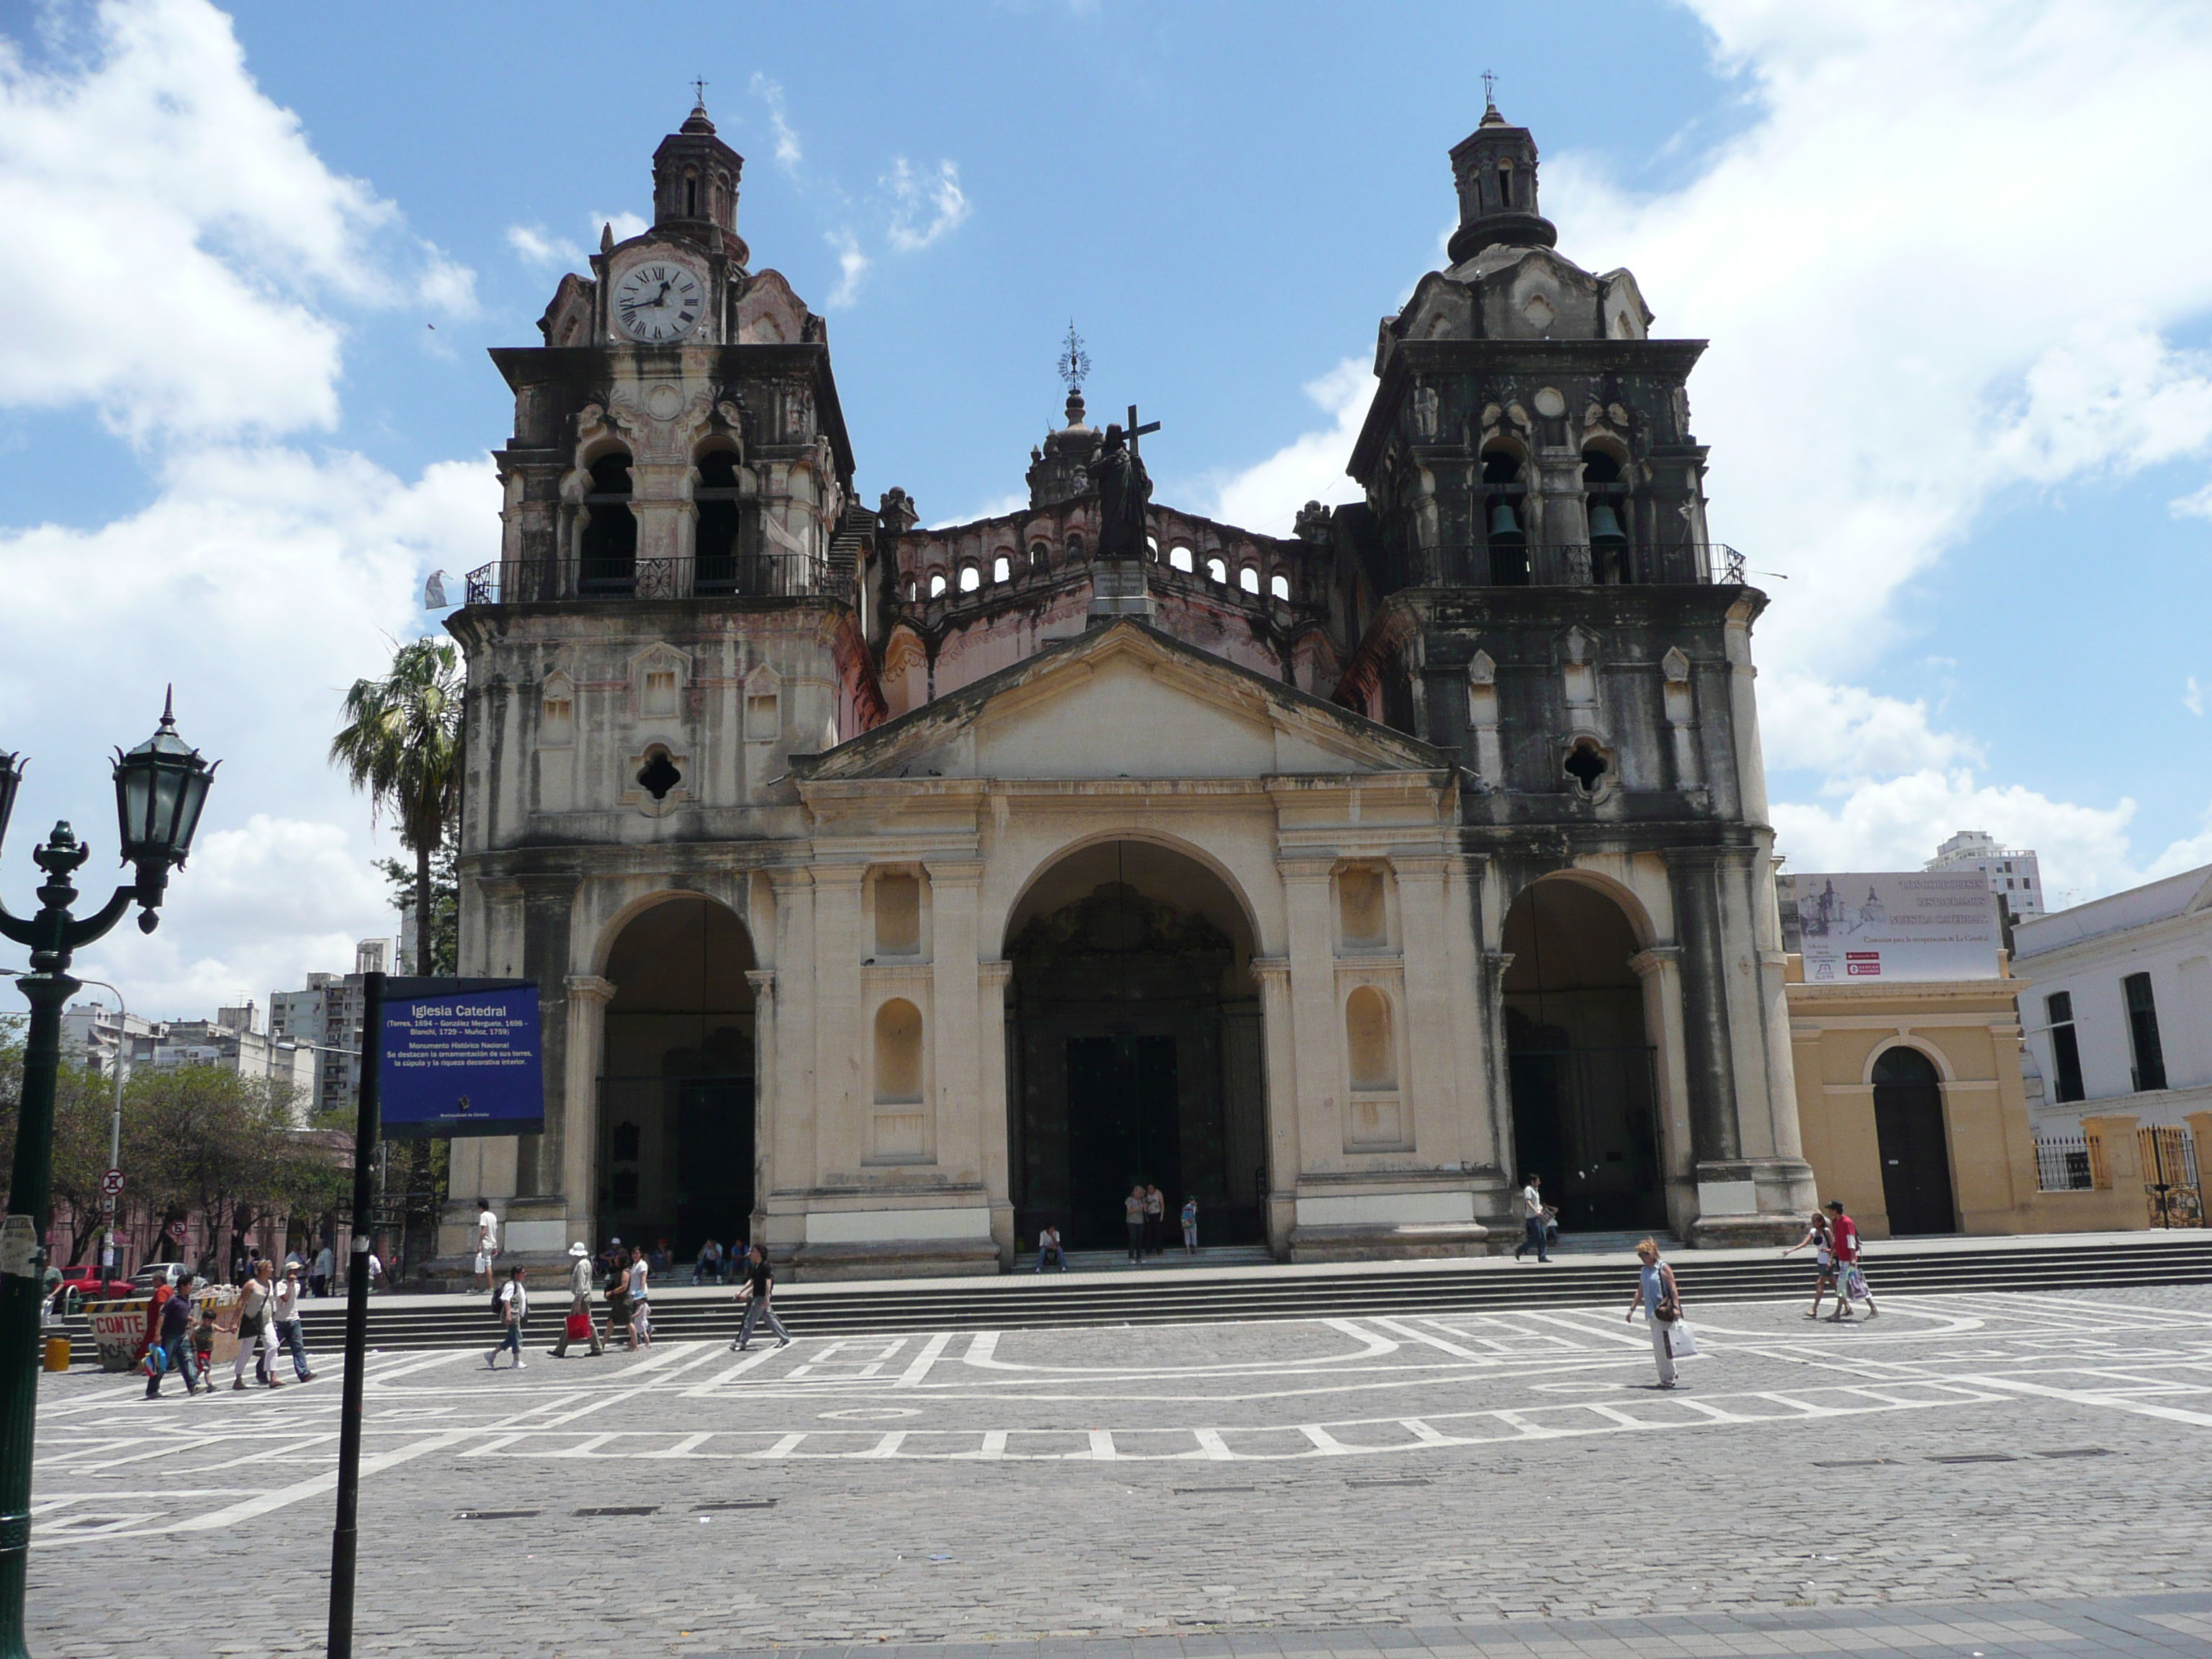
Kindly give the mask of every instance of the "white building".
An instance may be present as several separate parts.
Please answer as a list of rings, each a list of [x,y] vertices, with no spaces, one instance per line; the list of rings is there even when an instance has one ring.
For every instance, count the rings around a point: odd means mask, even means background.
[[[131,1021],[125,1063],[131,1067],[168,1068],[191,1066],[212,1066],[276,1082],[292,1090],[295,1115],[303,1121],[313,1094],[313,1052],[295,1041],[260,1030],[258,1009],[250,1002],[219,1009],[215,1020]]]
[[[62,1018],[64,1054],[68,1062],[82,1066],[102,1076],[111,1076],[118,1049],[125,1041],[155,1037],[159,1029],[155,1023],[139,1016],[125,1013],[95,1000],[70,1005]]]
[[[2212,1109],[2212,866],[2205,866],[2014,926],[2014,969],[2033,986],[2021,998],[2027,1052],[2029,1104],[2032,1120],[2045,1133],[2074,1133],[2083,1115],[2133,1113],[2145,1124],[2185,1126],[2188,1115]]]
[[[272,1034],[295,1041],[311,1055],[311,1096],[316,1115],[355,1110],[359,1073],[358,1059],[364,1015],[363,980],[366,973],[390,971],[393,941],[377,938],[358,942],[355,969],[351,974],[310,973],[304,989],[271,992],[270,1022]]]
[[[2033,850],[2002,848],[1992,835],[1984,830],[1961,830],[1944,841],[1925,868],[1930,872],[1971,869],[1982,872],[1988,879],[1990,890],[2002,897],[2013,917],[2021,919],[2041,915],[2045,911],[2043,886],[2037,854]]]

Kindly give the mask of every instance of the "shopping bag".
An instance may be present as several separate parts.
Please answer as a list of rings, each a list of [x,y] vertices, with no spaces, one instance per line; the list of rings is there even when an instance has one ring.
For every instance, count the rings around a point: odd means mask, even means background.
[[[589,1341],[593,1335],[594,1328],[592,1316],[587,1313],[570,1313],[566,1316],[565,1333],[567,1340],[573,1341]]]
[[[1700,1352],[1687,1321],[1678,1319],[1664,1327],[1669,1358],[1678,1360],[1692,1357],[1700,1357]]]
[[[1855,1264],[1847,1268],[1844,1278],[1844,1294],[1847,1297],[1862,1300],[1871,1300],[1867,1281],[1861,1269]]]

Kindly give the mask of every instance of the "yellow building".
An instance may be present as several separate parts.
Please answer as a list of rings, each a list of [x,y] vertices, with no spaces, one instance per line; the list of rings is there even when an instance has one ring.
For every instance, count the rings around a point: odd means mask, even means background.
[[[1989,1234],[2123,1230],[2148,1224],[2134,1118],[2094,1117],[2082,1121],[2096,1185],[2084,1190],[2043,1191],[2024,1092],[2018,995],[2031,981],[2012,977],[2001,951],[1990,977],[1937,981],[1806,982],[1802,956],[1790,955],[1785,982],[1804,1154],[1814,1170],[1821,1200],[1840,1199],[1868,1237],[1950,1233]]]

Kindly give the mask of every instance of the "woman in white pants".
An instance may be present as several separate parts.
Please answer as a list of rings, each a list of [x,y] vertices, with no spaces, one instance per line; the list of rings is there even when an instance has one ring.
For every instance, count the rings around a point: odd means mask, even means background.
[[[1632,1322],[1639,1310],[1644,1311],[1651,1336],[1660,1389],[1674,1389],[1677,1385],[1676,1366],[1668,1345],[1668,1328],[1681,1317],[1681,1304],[1671,1267],[1662,1261],[1656,1241],[1647,1237],[1638,1244],[1636,1253],[1641,1264],[1638,1287],[1626,1319]]]
[[[240,1317],[237,1350],[234,1367],[234,1390],[246,1389],[245,1369],[249,1355],[257,1346],[262,1351],[256,1371],[269,1388],[285,1386],[276,1374],[276,1365],[279,1352],[271,1306],[273,1262],[256,1261],[239,1295]]]

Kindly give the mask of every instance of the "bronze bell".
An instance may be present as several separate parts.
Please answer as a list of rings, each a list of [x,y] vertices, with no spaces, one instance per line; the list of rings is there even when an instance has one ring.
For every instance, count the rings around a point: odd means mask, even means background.
[[[1625,545],[1627,539],[1618,516],[1609,502],[1600,501],[1590,507],[1589,515],[1589,535],[1592,545],[1601,547],[1617,547]]]
[[[1489,520],[1488,534],[1492,542],[1503,540],[1520,541],[1522,537],[1522,531],[1513,505],[1510,500],[1499,499],[1493,503]]]

